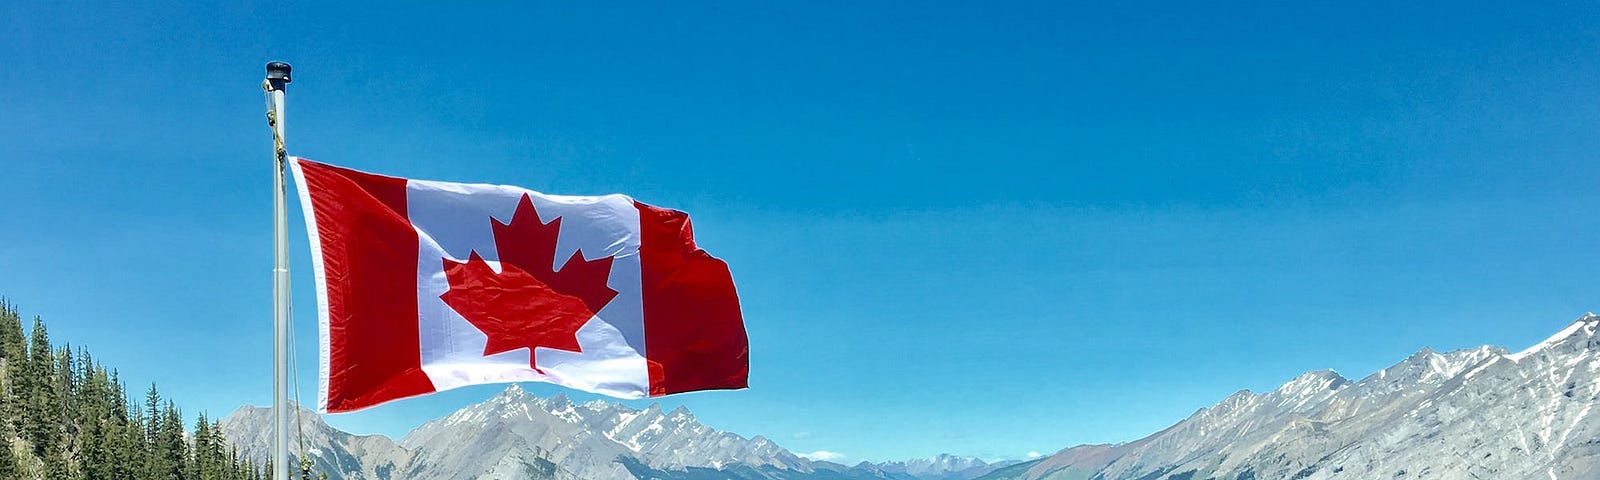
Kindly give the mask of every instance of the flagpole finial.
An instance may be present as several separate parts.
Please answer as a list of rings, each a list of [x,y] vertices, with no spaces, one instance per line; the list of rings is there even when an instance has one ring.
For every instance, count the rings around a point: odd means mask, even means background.
[[[291,82],[291,72],[292,68],[288,63],[280,62],[271,62],[266,64],[266,79],[273,90],[285,90],[287,84]]]

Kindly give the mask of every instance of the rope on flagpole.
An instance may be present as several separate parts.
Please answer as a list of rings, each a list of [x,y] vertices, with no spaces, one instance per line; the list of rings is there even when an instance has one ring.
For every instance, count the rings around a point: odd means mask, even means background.
[[[296,406],[295,415],[297,449],[301,460],[300,467],[303,476],[309,477],[311,464],[306,456],[304,424],[302,419],[301,404],[298,377],[298,368],[290,368],[292,390]],[[297,351],[297,342],[295,336],[294,329],[290,328],[288,332],[289,342],[289,365],[298,366]],[[293,312],[292,303],[289,314],[292,326]]]
[[[267,105],[266,116],[269,128],[271,128],[273,135],[275,155],[278,161],[286,163],[287,157],[285,142],[277,127],[278,123],[277,118],[276,106],[271,94],[274,89],[271,80],[264,80],[262,86],[265,93]]]

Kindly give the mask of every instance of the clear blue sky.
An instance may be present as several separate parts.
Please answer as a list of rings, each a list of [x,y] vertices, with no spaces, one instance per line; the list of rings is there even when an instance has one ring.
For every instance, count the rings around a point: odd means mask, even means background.
[[[771,437],[798,453],[825,450],[875,460],[950,453],[1002,457],[1142,437],[1242,388],[1267,391],[1303,371],[1328,367],[1358,378],[1422,348],[1533,344],[1600,302],[1600,13],[1594,4],[1301,2],[1176,7],[1165,2],[1078,6],[1058,2],[981,6],[976,2],[808,2],[590,6],[551,2],[464,7],[428,3],[357,6],[336,2],[10,2],[0,5],[0,294],[50,322],[54,338],[88,347],[138,389],[154,380],[193,414],[270,402],[270,146],[259,85],[265,61],[282,59],[296,66],[288,117],[293,154],[412,178],[507,183],[562,194],[620,193],[692,212],[701,244],[733,265],[752,343],[752,389],[669,397],[717,428]],[[421,422],[493,395],[494,386],[459,390],[332,419],[336,427],[399,436]],[[314,308],[304,234],[296,219],[292,232],[302,376],[309,402],[315,391]]]

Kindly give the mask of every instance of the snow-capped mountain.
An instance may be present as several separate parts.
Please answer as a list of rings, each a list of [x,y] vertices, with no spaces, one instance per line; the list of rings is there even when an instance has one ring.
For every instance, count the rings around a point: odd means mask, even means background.
[[[989,462],[973,457],[966,457],[947,454],[941,454],[933,457],[877,463],[875,467],[889,474],[904,474],[922,480],[967,480],[981,476],[1002,467],[1017,463],[1017,461],[1003,461]]]
[[[315,414],[302,410],[308,456],[333,479],[496,479],[500,478],[718,480],[1064,480],[1451,479],[1600,479],[1600,416],[1593,414],[1600,401],[1600,316],[1587,315],[1543,342],[1516,354],[1491,346],[1441,353],[1426,349],[1356,382],[1328,370],[1307,372],[1266,393],[1240,391],[1156,434],[1125,444],[1076,446],[1038,460],[1015,464],[944,455],[924,459],[849,466],[801,458],[763,437],[746,438],[701,424],[686,410],[636,409],[601,400],[576,405],[564,397],[538,398],[513,385],[498,396],[422,425],[396,443],[382,436],[354,436],[329,427]],[[225,436],[256,463],[266,459],[271,417],[269,410],[246,406],[221,422]]]
[[[1425,349],[1392,366],[1353,383],[1332,371],[1308,372],[1267,393],[1241,391],[1160,432],[1127,444],[1077,446],[1036,461],[1001,469],[981,478],[997,480],[1082,479],[1126,480],[1253,479],[1600,479],[1600,416],[1593,415],[1600,394],[1600,316],[1584,316],[1549,339],[1515,355],[1493,346],[1440,353]]]
[[[496,397],[420,426],[400,441],[401,446],[417,454],[413,478],[478,478],[474,464],[499,463],[511,468],[536,451],[566,470],[583,478],[635,478],[625,463],[616,460],[626,456],[654,470],[684,470],[690,467],[716,469],[735,465],[753,468],[767,467],[796,472],[809,472],[811,464],[761,436],[748,439],[730,433],[717,431],[698,422],[685,408],[663,413],[657,405],[640,411],[602,400],[573,405],[565,396],[537,398],[514,385]]]
[[[561,395],[550,398],[535,397],[514,385],[497,396],[422,425],[396,443],[383,436],[353,436],[328,426],[314,413],[302,409],[308,457],[334,480],[527,478],[622,479],[648,478],[795,479],[842,479],[893,478],[871,470],[854,467],[815,469],[813,464],[763,437],[746,438],[701,424],[683,407],[664,413],[657,405],[641,410],[599,400],[576,405]],[[249,458],[258,463],[268,459],[271,428],[270,409],[246,406],[221,421],[225,436]]]

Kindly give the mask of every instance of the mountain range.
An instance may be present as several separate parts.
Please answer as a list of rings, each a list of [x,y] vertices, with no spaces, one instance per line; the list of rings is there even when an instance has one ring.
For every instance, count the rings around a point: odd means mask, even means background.
[[[536,397],[514,385],[493,398],[426,423],[397,441],[380,436],[355,436],[330,427],[313,412],[301,410],[309,459],[334,479],[551,479],[999,480],[1524,479],[1600,479],[1600,418],[1591,414],[1600,397],[1600,316],[1586,315],[1548,339],[1519,353],[1488,346],[1441,353],[1426,348],[1391,366],[1354,382],[1330,370],[1308,372],[1267,393],[1240,391],[1149,437],[1121,444],[1077,446],[1028,462],[997,462],[947,455],[927,459],[846,465],[802,458],[763,436],[747,438],[701,424],[683,407],[664,413],[657,405],[641,410],[606,401],[572,403],[564,396]],[[245,406],[221,422],[222,432],[246,457],[258,462],[267,459],[271,421],[270,409]]]
[[[882,464],[862,463],[852,466],[803,458],[760,436],[747,438],[705,426],[683,407],[664,412],[656,405],[640,410],[601,400],[575,404],[562,395],[546,398],[533,396],[514,384],[495,397],[424,424],[397,441],[378,435],[356,436],[328,426],[318,414],[302,408],[299,413],[304,431],[307,455],[319,471],[327,471],[331,480],[380,479],[496,479],[521,478],[596,479],[818,479],[967,480],[1015,462],[990,463],[978,459],[948,455]],[[270,455],[271,409],[246,405],[220,422],[224,435],[250,460],[263,463]]]
[[[1438,353],[1426,348],[1398,363],[1354,382],[1332,371],[1308,372],[1267,393],[1240,391],[1166,429],[1136,441],[1114,445],[1086,445],[1069,448],[1048,457],[1000,469],[980,478],[987,480],[1051,480],[1468,479],[1600,479],[1600,417],[1593,415],[1600,393],[1600,317],[1589,314],[1539,344],[1515,354],[1493,346]]]

